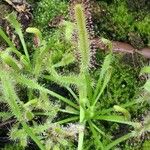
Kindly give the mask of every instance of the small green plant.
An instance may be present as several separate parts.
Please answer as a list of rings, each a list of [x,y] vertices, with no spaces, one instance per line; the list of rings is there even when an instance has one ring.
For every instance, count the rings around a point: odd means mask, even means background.
[[[63,22],[66,27],[66,34],[70,36],[74,31],[77,37],[76,39],[71,41],[72,38],[67,38],[73,46],[75,50],[75,54],[73,53],[72,48],[66,53],[63,56],[60,60],[54,61],[54,56],[50,46],[45,40],[43,40],[41,32],[36,28],[27,28],[27,33],[33,33],[36,41],[34,48],[34,52],[31,57],[27,48],[20,25],[12,13],[8,17],[8,21],[11,23],[19,37],[23,48],[23,54],[18,50],[7,36],[1,28],[0,30],[0,34],[9,46],[10,47],[0,53],[0,76],[2,88],[2,95],[9,107],[9,113],[16,118],[17,121],[12,128],[10,132],[10,137],[14,140],[19,140],[23,147],[27,146],[29,136],[34,141],[41,150],[60,149],[66,149],[69,143],[69,147],[77,148],[78,150],[89,149],[94,146],[96,149],[109,150],[120,143],[132,137],[140,136],[145,131],[149,130],[149,126],[146,122],[143,126],[140,122],[133,121],[131,116],[127,108],[128,107],[141,102],[141,100],[137,100],[130,102],[110,107],[111,108],[100,107],[101,98],[106,89],[111,78],[113,68],[111,64],[114,58],[111,50],[112,46],[110,42],[106,40],[103,41],[108,44],[110,52],[105,58],[99,73],[98,79],[94,79],[92,69],[93,51],[91,47],[90,33],[88,29],[86,12],[84,3],[75,3],[73,7],[73,13],[75,22],[71,23]],[[102,121],[113,122],[128,125],[132,127],[134,130],[112,141],[110,136],[106,134],[108,132],[102,129]],[[53,82],[67,89],[71,95],[63,96],[41,84],[40,79]],[[16,89],[18,84],[27,87],[28,91],[28,97],[23,101],[21,101],[17,94]],[[70,70],[68,72],[62,72],[62,68],[68,69],[70,65],[74,65],[77,69],[72,74]],[[57,121],[55,118],[58,111],[69,116],[65,119],[58,116]],[[58,102],[58,100],[63,104],[65,104],[65,108],[52,103],[52,101]],[[35,118],[41,116],[43,122],[39,123]],[[92,137],[92,142],[89,143],[88,137]],[[61,125],[67,123],[72,122],[72,123],[65,126]],[[102,142],[106,138],[108,142]],[[77,141],[77,145],[72,144]]]

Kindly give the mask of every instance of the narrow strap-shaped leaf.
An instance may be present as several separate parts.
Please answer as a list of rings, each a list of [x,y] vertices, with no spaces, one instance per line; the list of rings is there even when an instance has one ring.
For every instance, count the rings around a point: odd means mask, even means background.
[[[81,79],[77,76],[76,75],[72,75],[64,76],[57,74],[54,74],[50,75],[45,75],[44,78],[48,80],[51,80],[58,83],[63,86],[69,86],[71,84],[78,85],[78,86],[82,85]]]
[[[21,28],[21,24],[17,21],[16,16],[16,14],[14,13],[12,13],[7,16],[7,20],[11,23],[12,27],[14,27],[16,32],[17,33],[19,37],[24,50],[24,52],[29,62],[30,62],[30,60],[27,48],[25,42]]]
[[[104,150],[104,147],[102,143],[99,139],[99,138],[98,134],[93,126],[92,122],[90,121],[88,121],[89,125],[93,135],[95,142],[95,146],[97,150],[102,149],[100,150]]]
[[[74,111],[70,110],[59,109],[59,112],[64,112],[65,113],[72,114],[79,115],[79,112],[75,110]]]
[[[112,70],[110,67],[109,69],[106,73],[104,79],[104,80],[101,86],[102,86],[99,93],[98,94],[95,100],[94,101],[93,106],[95,106],[100,97],[104,91],[109,81],[110,81]]]
[[[72,117],[62,120],[61,120],[57,122],[54,123],[61,124],[62,124],[74,121],[79,120],[79,117],[77,116],[73,117]]]
[[[105,133],[92,122],[91,121],[92,126],[101,134],[106,137]]]
[[[81,57],[80,73],[81,72],[87,72],[89,69],[91,57],[91,54],[90,43],[88,30],[86,24],[86,17],[84,13],[84,7],[80,4],[76,4],[74,8],[76,24],[76,26],[78,33],[78,46]]]
[[[96,88],[94,92],[93,100],[95,100],[97,96],[99,93],[100,89],[102,86],[102,82],[105,77],[105,81],[107,77],[107,75],[106,74],[110,68],[110,64],[112,60],[112,53],[111,53],[105,57],[104,62],[102,66],[98,81],[96,85]]]
[[[17,50],[13,43],[12,42],[2,29],[0,26],[0,35],[6,42],[9,46],[10,47],[15,48],[13,49]]]
[[[68,99],[50,90],[43,87],[34,81],[25,77],[26,76],[17,75],[17,81],[22,84],[25,85],[30,88],[37,89],[45,93],[47,93],[54,97],[55,97],[64,102],[77,109],[79,109],[79,107],[71,101]]]
[[[0,56],[4,63],[11,67],[16,71],[19,71],[21,69],[19,65],[15,59],[11,56],[8,54],[4,52],[0,54]]]
[[[0,74],[0,78],[2,83],[3,91],[5,98],[11,109],[13,114],[16,116],[18,120],[21,120],[22,119],[22,115],[21,114],[20,109],[17,103],[18,98],[16,94],[12,85],[12,82],[9,75],[5,71],[1,70]]]
[[[79,102],[79,98],[78,97],[75,93],[69,86],[65,86],[66,88],[70,93],[77,102]]]
[[[18,57],[19,59],[22,55],[17,49],[12,47],[9,47],[5,49],[5,52],[11,53],[11,52],[15,53]]]
[[[20,122],[25,130],[26,133],[34,140],[41,150],[46,150],[39,139],[36,137],[30,128],[26,123],[23,118],[22,115],[18,102],[20,101],[18,97],[15,92],[14,88],[12,84],[12,81],[9,75],[9,74],[2,70],[0,73],[0,78],[2,83],[4,95],[6,100],[10,107],[13,114],[14,114],[18,121],[20,121]]]
[[[132,137],[134,137],[134,133],[129,133],[113,141],[108,145],[106,146],[104,150],[110,150],[115,146],[124,141]]]
[[[107,121],[120,123],[125,124],[127,124],[133,126],[135,128],[137,128],[141,126],[141,124],[137,122],[126,121],[125,117],[123,116],[112,115],[108,116],[104,115],[104,116],[101,115],[96,117],[93,119],[99,120],[103,120]]]

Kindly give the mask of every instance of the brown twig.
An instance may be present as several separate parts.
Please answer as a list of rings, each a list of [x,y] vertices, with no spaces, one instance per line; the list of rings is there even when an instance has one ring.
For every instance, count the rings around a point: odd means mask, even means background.
[[[132,54],[137,53],[145,57],[146,58],[150,58],[150,48],[148,47],[142,48],[144,49],[139,49],[139,50],[134,48],[134,47],[129,44],[124,42],[112,41],[111,40],[112,44],[112,50],[115,52],[127,53]],[[97,38],[96,38],[91,42],[95,42],[94,43],[97,49],[98,48],[102,50],[107,50],[108,46],[107,44],[103,44],[105,43],[101,40],[103,39]]]

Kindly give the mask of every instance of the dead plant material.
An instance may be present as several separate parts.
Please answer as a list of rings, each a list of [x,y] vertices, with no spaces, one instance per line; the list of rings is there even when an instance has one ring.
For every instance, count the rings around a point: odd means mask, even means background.
[[[121,52],[119,53],[132,54],[137,53],[141,55],[146,58],[150,58],[150,47],[146,47],[141,49],[137,49],[132,46],[129,44],[124,42],[112,41],[111,40],[112,44],[112,49],[113,51],[118,53]],[[98,38],[95,38],[95,39],[91,41],[95,44],[96,48],[103,50],[107,50],[108,49],[108,45],[103,42],[102,39]]]

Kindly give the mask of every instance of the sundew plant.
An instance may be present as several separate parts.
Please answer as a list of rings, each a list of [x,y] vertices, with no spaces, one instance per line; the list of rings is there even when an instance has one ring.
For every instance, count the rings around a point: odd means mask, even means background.
[[[53,49],[47,41],[43,40],[42,33],[36,28],[27,28],[26,32],[33,34],[36,43],[33,47],[34,52],[31,57],[21,29],[21,26],[17,20],[14,13],[10,14],[7,19],[15,30],[21,42],[23,51],[18,50],[2,29],[0,27],[0,35],[5,40],[9,47],[0,52],[0,82],[2,89],[2,93],[0,98],[2,102],[7,104],[9,109],[7,112],[1,112],[2,119],[14,117],[16,121],[10,130],[9,136],[13,140],[20,142],[21,146],[26,147],[30,139],[42,150],[61,149],[73,149],[84,150],[94,148],[97,150],[110,150],[122,142],[130,138],[140,136],[146,131],[150,130],[149,122],[149,118],[143,123],[133,121],[127,107],[142,102],[141,98],[130,103],[125,103],[120,106],[116,105],[111,108],[102,108],[100,104],[101,100],[101,97],[109,83],[113,69],[111,65],[113,58],[111,42],[104,39],[104,42],[108,45],[109,53],[105,58],[100,70],[98,79],[93,78],[93,74],[95,59],[94,61],[95,50],[91,39],[93,34],[90,23],[90,17],[88,5],[88,1],[80,3],[75,2],[71,7],[73,18],[73,22],[63,21],[62,25],[65,29],[64,34],[67,38],[66,40],[70,43],[71,47],[62,57],[58,62],[53,61]],[[114,140],[112,138],[102,126],[103,121],[113,122],[127,125],[132,127],[130,132]],[[48,82],[52,82],[60,86],[60,88],[64,88],[70,93],[66,96],[62,95],[45,85],[41,83],[41,80]],[[21,100],[16,90],[21,86],[26,88],[27,94],[25,99]],[[68,70],[70,65],[76,68],[75,71]],[[59,116],[60,113],[68,117],[64,118]],[[63,69],[68,71],[62,72]]]

